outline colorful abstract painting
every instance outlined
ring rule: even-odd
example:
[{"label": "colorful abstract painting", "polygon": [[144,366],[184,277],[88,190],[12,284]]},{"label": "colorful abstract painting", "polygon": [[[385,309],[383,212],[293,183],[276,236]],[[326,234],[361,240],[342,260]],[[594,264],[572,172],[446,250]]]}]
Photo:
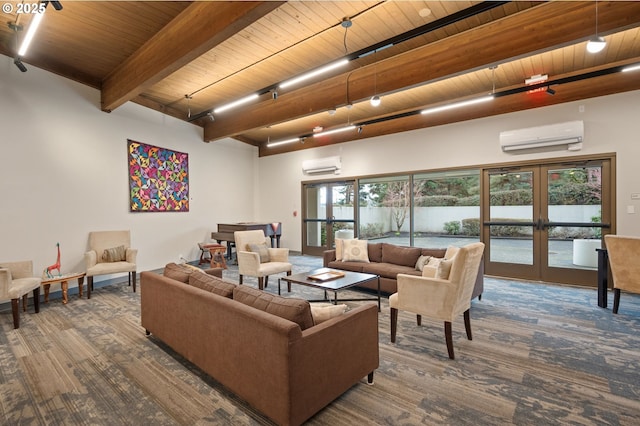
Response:
[{"label": "colorful abstract painting", "polygon": [[128,139],[129,190],[130,194],[130,212],[184,212],[189,211],[189,189],[188,154],[138,142]]}]

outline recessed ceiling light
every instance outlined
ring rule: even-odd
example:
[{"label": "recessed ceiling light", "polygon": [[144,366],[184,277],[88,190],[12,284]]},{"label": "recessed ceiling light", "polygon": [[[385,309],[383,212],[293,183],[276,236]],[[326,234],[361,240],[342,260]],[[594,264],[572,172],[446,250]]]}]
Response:
[{"label": "recessed ceiling light", "polygon": [[419,15],[424,18],[425,18],[431,15],[432,12],[431,9],[427,8],[423,8],[419,10]]}]

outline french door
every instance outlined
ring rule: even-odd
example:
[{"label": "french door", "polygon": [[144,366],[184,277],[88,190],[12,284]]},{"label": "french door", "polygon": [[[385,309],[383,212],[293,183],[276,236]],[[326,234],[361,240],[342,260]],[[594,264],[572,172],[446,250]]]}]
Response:
[{"label": "french door", "polygon": [[321,256],[323,251],[334,247],[335,238],[353,238],[355,226],[355,206],[354,181],[309,183],[303,185],[303,222],[304,226],[302,248],[302,254]]},{"label": "french door", "polygon": [[604,234],[610,233],[612,212],[612,176],[610,159],[569,164],[565,163],[513,167],[502,169],[487,169],[483,171],[483,192],[482,215],[483,219],[482,238],[486,245],[485,258],[485,273],[491,275],[572,284],[596,284],[597,266],[597,248],[601,248],[601,239]]}]

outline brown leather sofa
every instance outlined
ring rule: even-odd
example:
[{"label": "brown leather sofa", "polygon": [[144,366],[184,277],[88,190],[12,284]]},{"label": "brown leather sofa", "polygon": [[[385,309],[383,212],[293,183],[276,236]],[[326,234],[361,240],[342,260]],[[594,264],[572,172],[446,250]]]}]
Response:
[{"label": "brown leather sofa", "polygon": [[[378,337],[378,313],[376,304],[365,304],[357,306],[342,315],[304,329],[297,323],[243,303],[241,297],[271,298],[276,303],[289,303],[292,298],[281,298],[244,285],[235,285],[218,279],[211,285],[188,284],[153,272],[141,272],[141,326],[197,366],[260,412],[280,425],[297,425],[301,424],[365,377],[372,383],[374,370],[379,366]],[[195,271],[187,280],[192,281],[197,274],[199,281],[204,274]]]},{"label": "brown leather sofa", "polygon": [[[361,272],[379,275],[381,292],[392,294],[397,292],[397,282],[396,278],[399,273],[419,276],[423,273],[416,268],[416,263],[420,256],[432,256],[438,258],[444,258],[447,249],[441,248],[425,248],[400,246],[387,243],[368,243],[367,246],[369,262],[341,261],[336,260],[336,249],[328,250],[323,252],[323,266],[331,268],[357,272]],[[476,297],[481,298],[483,287],[484,268],[482,262],[480,268],[472,295],[472,299]],[[373,290],[377,290],[377,283],[368,282],[361,286]]]}]

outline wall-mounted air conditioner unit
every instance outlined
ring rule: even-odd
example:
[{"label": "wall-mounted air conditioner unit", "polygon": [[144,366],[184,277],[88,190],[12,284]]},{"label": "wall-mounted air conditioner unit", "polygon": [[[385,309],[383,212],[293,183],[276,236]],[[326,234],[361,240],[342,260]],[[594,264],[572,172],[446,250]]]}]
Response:
[{"label": "wall-mounted air conditioner unit", "polygon": [[575,151],[581,149],[584,135],[584,125],[583,121],[572,121],[563,123],[520,129],[500,132],[500,143],[501,147],[504,152],[509,152],[528,149],[566,145],[568,150]]},{"label": "wall-mounted air conditioner unit", "polygon": [[302,169],[305,174],[326,174],[330,173],[339,174],[341,167],[341,160],[339,156],[330,157],[315,159],[307,160],[303,161],[302,165]]}]

